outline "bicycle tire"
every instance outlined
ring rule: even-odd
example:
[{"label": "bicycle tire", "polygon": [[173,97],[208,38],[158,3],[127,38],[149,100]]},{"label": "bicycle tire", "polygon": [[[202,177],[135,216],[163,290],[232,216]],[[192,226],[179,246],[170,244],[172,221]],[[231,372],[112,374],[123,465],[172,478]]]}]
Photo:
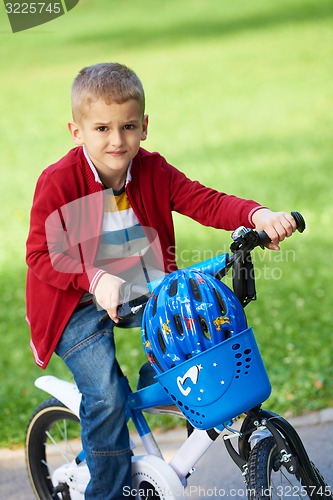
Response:
[{"label": "bicycle tire", "polygon": [[332,499],[333,497],[330,487],[326,483],[316,466],[311,462],[312,467],[316,481],[310,480],[300,464],[295,474],[289,472],[277,457],[277,446],[273,437],[267,437],[256,444],[250,453],[248,463],[247,484],[249,500],[278,499],[289,497],[315,500]]},{"label": "bicycle tire", "polygon": [[[79,420],[75,414],[55,398],[50,398],[42,403],[35,411],[32,416],[27,428],[25,448],[27,470],[32,488],[36,496],[42,500],[57,499],[70,500],[69,488],[63,484],[63,491],[55,492],[51,477],[52,471],[61,465],[66,463],[70,463],[76,456],[78,451],[81,446]],[[77,451],[74,448],[77,443]]]}]

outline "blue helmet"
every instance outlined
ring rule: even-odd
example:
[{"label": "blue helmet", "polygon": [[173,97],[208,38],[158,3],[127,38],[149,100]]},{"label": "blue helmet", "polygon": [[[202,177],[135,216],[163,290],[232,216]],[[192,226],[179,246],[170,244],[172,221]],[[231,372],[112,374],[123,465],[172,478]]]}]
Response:
[{"label": "blue helmet", "polygon": [[182,269],[169,274],[155,290],[148,302],[144,312],[142,326],[142,340],[147,357],[157,373],[162,373],[171,368],[246,329],[247,325],[243,308],[235,295],[229,288],[214,277],[193,269]]}]

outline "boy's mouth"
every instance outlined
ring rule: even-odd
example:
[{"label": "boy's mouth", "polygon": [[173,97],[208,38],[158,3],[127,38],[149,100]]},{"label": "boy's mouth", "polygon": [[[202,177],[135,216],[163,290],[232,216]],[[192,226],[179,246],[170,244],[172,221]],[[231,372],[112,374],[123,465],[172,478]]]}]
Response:
[{"label": "boy's mouth", "polygon": [[106,153],[114,157],[119,157],[123,156],[126,152],[126,151],[121,150],[117,151],[119,150],[115,151],[111,151]]}]

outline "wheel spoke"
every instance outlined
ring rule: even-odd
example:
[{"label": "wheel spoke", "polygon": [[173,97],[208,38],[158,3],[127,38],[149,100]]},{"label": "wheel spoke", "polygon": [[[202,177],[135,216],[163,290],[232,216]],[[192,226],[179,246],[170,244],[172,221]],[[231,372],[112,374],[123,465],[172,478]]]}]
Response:
[{"label": "wheel spoke", "polygon": [[[80,426],[78,418],[67,408],[62,405],[58,400],[53,398],[44,402],[35,412],[29,424],[27,431],[26,448],[27,464],[29,475],[32,485],[37,497],[49,500],[60,497],[58,493],[56,497],[54,495],[54,487],[60,487],[60,485],[54,485],[52,479],[54,472],[63,465],[71,463],[78,453],[75,450],[77,444],[81,450],[80,440]],[[66,498],[70,498],[69,493],[69,487],[66,490]],[[61,487],[66,488],[65,484]]]},{"label": "wheel spoke", "polygon": [[[57,439],[53,437],[53,435],[48,431],[47,430],[46,435],[51,442],[54,447],[59,453],[67,463],[69,463],[74,459],[76,455],[70,444],[70,442],[65,440],[58,443]],[[63,449],[64,445],[65,443],[65,448]]]}]

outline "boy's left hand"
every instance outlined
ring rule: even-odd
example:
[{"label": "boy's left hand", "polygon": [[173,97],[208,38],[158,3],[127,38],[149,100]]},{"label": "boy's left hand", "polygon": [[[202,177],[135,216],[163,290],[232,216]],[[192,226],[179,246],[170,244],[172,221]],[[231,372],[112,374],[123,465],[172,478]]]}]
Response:
[{"label": "boy's left hand", "polygon": [[264,230],[271,240],[271,243],[265,246],[272,250],[280,250],[278,243],[282,241],[287,237],[291,236],[296,229],[296,222],[290,213],[282,212],[273,212],[265,207],[256,211],[252,216],[252,221],[255,226],[256,231],[260,232]]}]

